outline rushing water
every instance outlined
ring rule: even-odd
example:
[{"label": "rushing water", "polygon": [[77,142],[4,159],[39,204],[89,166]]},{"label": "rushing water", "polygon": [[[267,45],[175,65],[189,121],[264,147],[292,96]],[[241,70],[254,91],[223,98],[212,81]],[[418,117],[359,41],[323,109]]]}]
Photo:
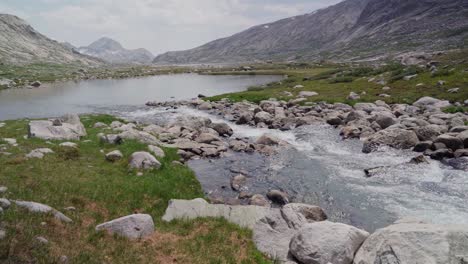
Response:
[{"label": "rushing water", "polygon": [[[294,201],[321,205],[325,209],[332,220],[352,224],[370,231],[389,225],[399,218],[412,217],[421,218],[434,223],[468,223],[468,172],[453,169],[433,160],[428,164],[415,165],[407,163],[416,153],[391,149],[371,154],[361,153],[362,143],[358,140],[343,141],[339,136],[337,130],[327,125],[314,125],[302,127],[286,132],[235,125],[230,123],[235,132],[234,136],[255,138],[265,133],[270,133],[290,143],[292,147],[283,149],[276,155],[267,157],[257,154],[244,154],[232,153],[222,158],[213,160],[194,160],[189,163],[208,195],[231,197],[236,197],[236,193],[230,190],[230,178],[242,171],[248,175],[248,187],[250,192],[265,194],[270,188],[283,189],[291,195]],[[170,110],[170,115],[164,109],[150,108],[120,112],[122,117],[145,122],[161,121],[169,116],[185,115],[207,116],[215,121],[220,121],[217,117],[191,109]],[[390,166],[372,178],[366,178],[363,170],[379,166]]]},{"label": "rushing water", "polygon": [[134,106],[141,105],[150,100],[156,100],[160,101],[189,99],[201,94],[208,96],[245,90],[248,86],[260,85],[281,80],[282,76],[214,76],[191,74],[179,74],[175,75],[163,75],[150,77],[116,80],[93,80],[74,82],[59,83],[44,85],[39,88],[31,89],[24,88],[20,89],[11,89],[0,91],[0,120],[14,119],[28,117],[32,118],[41,117],[52,117],[62,115],[66,113],[86,113],[98,111],[102,108],[111,108],[119,106]]}]

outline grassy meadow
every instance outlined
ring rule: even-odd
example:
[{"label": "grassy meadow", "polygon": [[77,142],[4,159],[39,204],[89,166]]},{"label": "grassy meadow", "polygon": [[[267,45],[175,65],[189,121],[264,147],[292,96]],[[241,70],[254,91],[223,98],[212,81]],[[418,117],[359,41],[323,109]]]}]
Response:
[{"label": "grassy meadow", "polygon": [[[110,124],[115,118],[104,115],[92,115],[81,117],[89,135],[78,142],[79,149],[58,147],[59,142],[48,142],[38,139],[25,139],[28,120],[7,121],[5,126],[0,129],[0,138],[17,138],[18,146],[7,146],[6,151],[12,155],[0,155],[0,186],[7,186],[9,191],[4,195],[7,199],[32,201],[47,204],[62,212],[73,219],[73,223],[66,224],[58,221],[49,215],[33,214],[12,206],[1,217],[1,225],[8,237],[0,241],[0,263],[60,263],[61,256],[67,256],[69,263],[271,263],[263,255],[256,250],[251,239],[251,232],[218,219],[202,219],[194,221],[180,221],[166,223],[161,220],[170,199],[189,199],[204,197],[201,187],[194,174],[188,167],[171,163],[179,158],[174,149],[164,149],[166,157],[160,160],[162,164],[161,169],[145,172],[143,176],[137,176],[135,171],[128,169],[127,157],[136,151],[147,151],[147,146],[134,141],[127,140],[124,144],[116,146],[100,143],[97,134],[103,130],[91,128],[95,122],[102,122]],[[153,236],[137,241],[131,241],[94,230],[97,224],[137,212],[152,215],[157,230]],[[35,148],[50,148],[56,153],[47,155],[42,159],[25,159],[25,155]],[[111,163],[105,160],[104,154],[116,149],[120,150],[126,158],[116,163]],[[44,237],[50,242],[44,246],[35,241],[36,236]],[[75,207],[76,211],[65,211],[65,207]]]}]

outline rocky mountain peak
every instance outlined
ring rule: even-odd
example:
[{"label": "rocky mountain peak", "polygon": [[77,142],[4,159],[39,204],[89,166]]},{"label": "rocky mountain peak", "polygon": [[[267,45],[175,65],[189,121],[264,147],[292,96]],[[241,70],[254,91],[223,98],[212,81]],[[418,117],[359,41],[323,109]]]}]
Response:
[{"label": "rocky mountain peak", "polygon": [[147,50],[142,48],[131,50],[126,49],[117,41],[107,37],[103,37],[87,46],[78,48],[78,52],[99,58],[111,63],[118,64],[146,64],[151,63],[154,57],[152,53]]},{"label": "rocky mountain peak", "polygon": [[92,43],[88,46],[89,49],[98,50],[118,51],[120,51],[124,50],[123,46],[118,42],[110,38],[106,37],[103,37]]}]

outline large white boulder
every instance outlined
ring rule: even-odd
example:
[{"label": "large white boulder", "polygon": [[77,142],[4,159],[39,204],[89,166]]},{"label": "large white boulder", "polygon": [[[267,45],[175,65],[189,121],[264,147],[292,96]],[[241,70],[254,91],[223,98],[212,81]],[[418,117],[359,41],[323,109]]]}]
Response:
[{"label": "large white boulder", "polygon": [[153,220],[151,216],[146,214],[135,214],[116,219],[96,226],[96,231],[105,230],[112,234],[116,234],[130,239],[137,239],[146,237],[153,234],[155,228]]},{"label": "large white boulder", "polygon": [[75,115],[66,115],[58,119],[51,121],[52,120],[47,120],[31,121],[28,128],[29,132],[29,138],[33,137],[40,138],[46,140],[78,140],[82,137],[86,136],[86,131],[78,115],[74,114]]},{"label": "large white boulder", "polygon": [[326,264],[330,263],[337,264],[352,264],[355,253],[364,241],[370,234],[355,227],[344,224],[325,221],[305,225],[292,239],[290,245],[290,252],[300,263],[307,264]]},{"label": "large white boulder", "polygon": [[467,263],[468,259],[468,225],[437,225],[421,223],[400,223],[378,230],[366,240],[357,253],[354,260],[354,264],[391,264],[395,263],[404,264],[454,264]]},{"label": "large white boulder", "polygon": [[199,198],[192,200],[171,200],[162,219],[165,221],[169,222],[176,219],[184,219],[188,220],[192,219],[209,217],[218,218],[223,218],[230,222],[238,225],[242,227],[246,227],[252,229],[257,221],[261,219],[271,211],[276,209],[271,209],[266,207],[254,206],[234,206],[219,204],[210,204],[203,199]]}]

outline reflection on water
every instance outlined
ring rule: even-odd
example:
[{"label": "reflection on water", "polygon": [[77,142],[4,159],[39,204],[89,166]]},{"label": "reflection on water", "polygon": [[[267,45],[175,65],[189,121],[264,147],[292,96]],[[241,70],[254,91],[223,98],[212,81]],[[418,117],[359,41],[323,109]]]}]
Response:
[{"label": "reflection on water", "polygon": [[248,86],[259,85],[280,80],[281,76],[214,76],[190,74],[179,74],[177,75],[165,75],[141,78],[114,80],[95,80],[50,84],[34,89],[12,89],[0,91],[0,120],[13,119],[27,117],[51,117],[69,113],[81,113],[94,112],[96,108],[135,105],[141,105],[150,100],[164,101],[176,99],[189,99],[201,94],[208,96],[245,90]]}]

